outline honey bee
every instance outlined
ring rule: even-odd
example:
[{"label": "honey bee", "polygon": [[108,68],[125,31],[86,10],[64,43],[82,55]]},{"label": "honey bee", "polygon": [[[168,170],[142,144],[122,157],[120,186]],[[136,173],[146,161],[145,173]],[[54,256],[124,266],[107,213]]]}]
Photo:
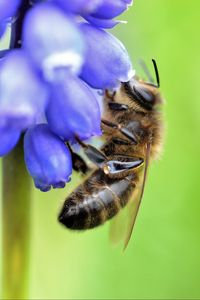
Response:
[{"label": "honey bee", "polygon": [[[129,241],[140,205],[144,189],[148,166],[150,161],[157,158],[161,150],[163,126],[162,117],[160,107],[163,102],[159,90],[159,75],[155,60],[153,62],[157,83],[147,82],[135,76],[128,82],[122,83],[120,89],[113,93],[105,90],[104,103],[104,113],[101,123],[105,143],[100,150],[91,145],[83,143],[77,136],[77,141],[83,148],[85,153],[95,166],[91,173],[82,184],[77,187],[66,199],[58,218],[60,222],[70,229],[79,230],[91,229],[102,224],[116,215],[123,208],[129,204],[130,206],[129,223],[124,241],[126,247]],[[71,150],[74,168],[76,170],[80,170],[85,174],[87,171],[87,166],[81,157]]]}]

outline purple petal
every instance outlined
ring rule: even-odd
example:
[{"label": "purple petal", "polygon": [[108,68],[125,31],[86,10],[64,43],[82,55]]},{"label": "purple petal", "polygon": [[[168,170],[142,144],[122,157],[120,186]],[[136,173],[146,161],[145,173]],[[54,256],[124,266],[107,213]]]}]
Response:
[{"label": "purple petal", "polygon": [[3,156],[10,152],[16,145],[19,139],[20,135],[20,131],[15,129],[7,128],[0,128],[0,140],[1,138],[0,147],[0,156]]},{"label": "purple petal", "polygon": [[128,9],[128,8],[132,3],[132,1],[128,0],[103,0],[102,4],[98,7],[96,11],[91,15],[96,18],[107,19],[111,19],[119,15],[123,12]]},{"label": "purple petal", "polygon": [[86,139],[94,135],[101,135],[100,124],[100,111],[99,106],[94,96],[94,95],[84,82],[74,76],[69,75],[65,82],[56,84],[52,87],[51,98],[46,112],[47,120],[52,131],[66,140],[73,140],[76,133],[81,139]]},{"label": "purple petal", "polygon": [[60,7],[69,12],[81,14],[87,14],[92,12],[95,11],[102,2],[103,0],[65,0],[52,0],[53,3],[60,5]]},{"label": "purple petal", "polygon": [[105,28],[109,29],[114,27],[120,23],[124,23],[124,21],[115,20],[111,19],[101,19],[95,18],[91,16],[84,16],[85,19],[89,22],[95,26],[102,28]]},{"label": "purple petal", "polygon": [[64,187],[66,182],[70,180],[69,176],[71,176],[72,170],[71,154],[68,148],[60,138],[50,131],[48,125],[44,124],[40,124],[28,130],[25,135],[24,142],[24,152],[26,165],[29,173],[33,178],[36,187],[43,191],[47,191],[51,189],[51,187],[55,188],[59,188]]},{"label": "purple petal", "polygon": [[47,99],[47,92],[46,88],[37,76],[24,52],[21,50],[14,50],[9,53],[1,60],[0,69],[0,126],[9,126],[21,130],[25,129],[30,125],[34,124],[39,114],[43,112],[46,105]]},{"label": "purple petal", "polygon": [[87,51],[85,63],[82,69],[81,78],[88,83],[91,87],[99,89],[108,89],[117,88],[120,84],[120,82],[125,82],[129,81],[134,74],[128,53],[123,45],[117,38],[101,29],[92,26],[88,24],[82,24],[81,28],[86,40],[88,48]]},{"label": "purple petal", "polygon": [[85,50],[85,46],[83,38],[77,26],[73,20],[65,15],[60,9],[53,5],[45,3],[41,3],[33,7],[27,14],[24,22],[23,31],[23,44],[29,55],[39,69],[41,67],[46,80],[50,81],[54,80],[57,75],[57,70],[63,69],[70,69],[75,73],[79,72],[83,62]]},{"label": "purple petal", "polygon": [[0,0],[0,22],[5,19],[11,17],[15,15],[18,8],[21,2],[21,0]]},{"label": "purple petal", "polygon": [[6,30],[6,22],[1,22],[0,25],[0,39],[2,37]]}]

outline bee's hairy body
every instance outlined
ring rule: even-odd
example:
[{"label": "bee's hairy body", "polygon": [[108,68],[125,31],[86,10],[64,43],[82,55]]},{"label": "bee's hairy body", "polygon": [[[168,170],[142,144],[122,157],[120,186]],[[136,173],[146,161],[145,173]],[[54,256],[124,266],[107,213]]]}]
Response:
[{"label": "bee's hairy body", "polygon": [[104,119],[108,120],[112,123],[118,124],[120,128],[125,128],[137,138],[137,143],[133,143],[128,137],[122,135],[120,131],[115,128],[110,127],[103,123],[102,124],[103,135],[106,141],[101,150],[108,160],[120,160],[126,162],[135,158],[141,159],[141,163],[136,167],[112,174],[106,173],[104,169],[100,168],[95,169],[90,176],[69,195],[64,204],[61,214],[61,221],[67,228],[79,230],[93,228],[103,223],[117,214],[120,209],[124,207],[136,191],[141,185],[142,177],[147,151],[147,144],[151,145],[150,146],[149,160],[157,158],[161,148],[162,126],[162,121],[161,114],[157,108],[157,104],[162,102],[157,87],[148,84],[133,77],[134,84],[138,84],[150,93],[155,98],[149,99],[155,102],[149,108],[135,98],[131,91],[131,82],[122,85],[119,91],[112,97],[107,93],[104,100]]}]

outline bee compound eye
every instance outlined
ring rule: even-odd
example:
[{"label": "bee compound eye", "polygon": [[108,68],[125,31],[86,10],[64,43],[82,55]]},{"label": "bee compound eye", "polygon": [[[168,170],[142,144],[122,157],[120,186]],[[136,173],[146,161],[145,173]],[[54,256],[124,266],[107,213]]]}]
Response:
[{"label": "bee compound eye", "polygon": [[130,81],[125,83],[124,86],[125,90],[129,96],[131,100],[136,102],[142,107],[148,110],[151,110],[155,102],[155,97],[151,90],[146,87],[136,79],[131,79]]},{"label": "bee compound eye", "polygon": [[142,87],[138,86],[134,86],[133,89],[135,93],[138,97],[139,98],[143,101],[149,103],[149,104],[153,104],[154,100],[154,96],[151,91],[150,91],[147,89],[141,86]]},{"label": "bee compound eye", "polygon": [[134,85],[132,88],[133,97],[136,102],[137,102],[143,107],[148,110],[151,110],[155,101],[155,97],[153,93],[149,90],[143,86],[141,85]]}]

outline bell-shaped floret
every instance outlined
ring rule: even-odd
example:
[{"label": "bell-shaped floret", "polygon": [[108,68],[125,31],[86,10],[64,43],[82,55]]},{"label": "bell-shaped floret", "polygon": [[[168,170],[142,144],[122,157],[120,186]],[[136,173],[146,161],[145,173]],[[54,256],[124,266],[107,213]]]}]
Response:
[{"label": "bell-shaped floret", "polygon": [[85,47],[84,40],[77,24],[73,20],[73,19],[64,14],[64,12],[54,5],[45,3],[41,3],[33,7],[27,14],[24,21],[23,32],[23,44],[26,50],[33,61],[42,71],[44,76],[47,81],[53,81],[57,76],[57,72],[61,69],[69,69],[75,73],[79,72],[84,60]]},{"label": "bell-shaped floret", "polygon": [[8,126],[16,129],[23,130],[29,126],[34,124],[40,113],[43,114],[47,101],[47,92],[46,87],[40,79],[34,69],[29,60],[26,56],[23,50],[14,50],[9,53],[1,60],[0,67],[0,127],[4,127]]},{"label": "bell-shaped floret", "polygon": [[87,43],[87,47],[86,59],[81,72],[81,78],[88,83],[91,87],[99,89],[108,89],[117,88],[120,84],[120,82],[125,82],[129,81],[134,74],[128,53],[123,45],[117,38],[101,29],[95,27],[91,25],[83,23],[81,26],[82,31],[85,37]]},{"label": "bell-shaped floret", "polygon": [[33,178],[36,187],[43,191],[47,191],[51,189],[51,187],[56,188],[61,188],[65,186],[65,183],[69,181],[72,171],[72,164],[70,151],[63,141],[57,136],[51,132],[47,124],[40,124],[31,128],[26,132],[24,140],[24,153],[26,165],[29,173]]},{"label": "bell-shaped floret", "polygon": [[52,131],[54,132],[65,140],[74,140],[74,136],[77,135],[82,139],[86,139],[94,135],[101,135],[100,122],[100,111],[99,106],[96,100],[94,95],[88,86],[81,80],[75,76],[69,73],[65,82],[58,82],[53,84],[50,95],[51,98],[48,105],[46,112],[47,120]]}]

